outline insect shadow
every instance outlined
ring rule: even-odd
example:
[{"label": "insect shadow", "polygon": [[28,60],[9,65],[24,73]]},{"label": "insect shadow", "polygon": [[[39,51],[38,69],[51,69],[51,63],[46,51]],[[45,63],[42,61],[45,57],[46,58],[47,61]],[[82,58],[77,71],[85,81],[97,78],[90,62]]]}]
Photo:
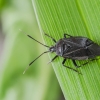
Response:
[{"label": "insect shadow", "polygon": [[[85,65],[94,60],[98,60],[96,59],[97,58],[95,57],[100,55],[100,46],[96,43],[93,42],[93,41],[86,37],[80,36],[72,36],[68,34],[64,34],[64,37],[57,41],[52,37],[47,34],[44,34],[48,37],[51,38],[54,43],[54,45],[50,47],[50,46],[45,45],[32,37],[30,35],[26,34],[27,36],[40,44],[48,48],[48,51],[46,51],[41,54],[30,63],[23,73],[24,74],[29,67],[31,65],[41,56],[46,53],[50,52],[53,53],[55,52],[56,56],[48,63],[50,63],[56,59],[58,56],[59,58],[59,56],[64,58],[63,62],[62,60],[62,65],[67,68],[79,73],[79,74],[83,74],[82,73],[75,69],[65,65],[65,63],[67,59],[71,59],[75,67],[78,68]],[[76,60],[88,60],[88,61],[80,65],[77,65]]]}]

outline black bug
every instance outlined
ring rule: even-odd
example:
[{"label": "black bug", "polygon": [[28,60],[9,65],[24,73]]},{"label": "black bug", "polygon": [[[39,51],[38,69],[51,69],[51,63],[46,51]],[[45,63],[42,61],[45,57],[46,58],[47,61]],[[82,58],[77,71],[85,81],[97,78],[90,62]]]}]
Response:
[{"label": "black bug", "polygon": [[[99,45],[95,43],[91,40],[85,37],[79,36],[73,36],[66,34],[64,34],[64,38],[61,39],[57,41],[52,37],[47,34],[44,34],[53,40],[55,44],[53,44],[55,45],[50,47],[48,46],[43,44],[35,39],[29,35],[26,35],[30,38],[34,40],[44,46],[48,48],[49,48],[49,50],[44,52],[35,59],[29,64],[29,66],[36,60],[41,56],[46,53],[51,52],[53,53],[54,51],[56,54],[56,55],[49,63],[53,61],[58,57],[59,57],[59,56],[64,58],[63,62],[62,63],[63,66],[79,73],[76,69],[70,67],[65,65],[65,63],[67,59],[71,59],[75,67],[78,68],[84,65],[85,65],[91,61],[95,60],[95,57],[100,55],[100,47]],[[88,62],[85,63],[79,66],[77,64],[75,60],[86,60],[89,59]],[[25,74],[25,72],[28,68],[28,66],[24,72]],[[67,35],[68,37],[68,38],[66,37]]]}]

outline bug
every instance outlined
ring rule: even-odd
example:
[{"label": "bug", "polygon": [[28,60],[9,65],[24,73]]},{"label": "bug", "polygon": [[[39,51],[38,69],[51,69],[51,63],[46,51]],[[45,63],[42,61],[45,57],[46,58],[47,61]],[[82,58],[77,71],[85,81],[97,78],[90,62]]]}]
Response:
[{"label": "bug", "polygon": [[[64,58],[62,62],[62,65],[67,68],[72,70],[81,74],[82,73],[78,72],[79,71],[75,69],[65,65],[65,63],[67,59],[71,59],[75,67],[78,68],[87,64],[91,61],[96,60],[95,57],[100,55],[100,46],[96,43],[89,39],[89,38],[81,36],[72,36],[68,34],[64,34],[64,37],[57,41],[52,37],[47,34],[45,34],[47,37],[51,38],[54,43],[55,43],[54,45],[50,47],[50,46],[45,45],[42,43],[38,41],[29,35],[26,35],[30,38],[42,45],[48,48],[48,51],[46,51],[41,54],[29,64],[29,65],[25,70],[23,73],[24,74],[26,70],[27,70],[29,66],[33,64],[34,62],[35,61],[41,56],[46,53],[50,52],[53,53],[55,52],[56,56],[48,63],[50,63],[56,59],[58,56],[59,58],[59,56]],[[76,60],[87,60],[88,58],[88,61],[78,66],[76,62]]]}]

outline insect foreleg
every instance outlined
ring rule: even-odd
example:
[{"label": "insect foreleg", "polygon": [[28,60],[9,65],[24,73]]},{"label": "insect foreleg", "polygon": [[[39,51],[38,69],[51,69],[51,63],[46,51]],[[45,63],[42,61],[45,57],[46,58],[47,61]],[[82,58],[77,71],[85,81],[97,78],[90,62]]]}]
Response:
[{"label": "insect foreleg", "polygon": [[57,54],[52,60],[47,63],[48,64],[55,60],[58,56]]}]

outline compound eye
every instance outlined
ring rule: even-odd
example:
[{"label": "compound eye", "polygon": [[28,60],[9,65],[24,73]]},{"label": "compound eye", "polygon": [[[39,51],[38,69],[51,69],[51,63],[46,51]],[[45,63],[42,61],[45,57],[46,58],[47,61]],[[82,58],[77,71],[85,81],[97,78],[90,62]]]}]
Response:
[{"label": "compound eye", "polygon": [[64,52],[67,48],[67,45],[65,44],[63,44],[63,50]]},{"label": "compound eye", "polygon": [[72,46],[64,44],[63,46],[63,50],[66,51]]},{"label": "compound eye", "polygon": [[72,46],[68,45],[67,44],[67,48],[70,48]]},{"label": "compound eye", "polygon": [[86,46],[90,46],[88,45],[92,44],[92,41],[88,39],[86,41]]}]

